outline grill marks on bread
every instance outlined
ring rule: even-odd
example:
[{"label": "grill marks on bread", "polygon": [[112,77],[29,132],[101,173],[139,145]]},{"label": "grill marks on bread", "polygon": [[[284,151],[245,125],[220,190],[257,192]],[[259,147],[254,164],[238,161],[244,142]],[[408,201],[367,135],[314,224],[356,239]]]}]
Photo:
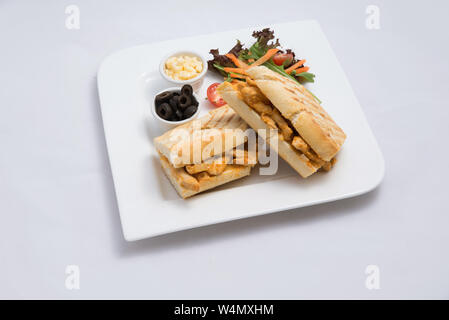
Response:
[{"label": "grill marks on bread", "polygon": [[244,144],[247,138],[244,131],[248,128],[246,122],[237,115],[229,106],[226,105],[211,111],[203,117],[175,128],[154,139],[154,144],[159,154],[162,167],[167,176],[181,197],[185,198],[234,180],[241,178],[250,174],[251,169],[257,162],[250,162],[254,158],[246,153],[238,153],[237,147]]},{"label": "grill marks on bread", "polygon": [[[154,142],[156,149],[161,153],[176,167],[181,167],[192,163],[195,158],[193,155],[193,142],[200,146],[202,150],[207,147],[207,144],[214,143],[214,137],[221,137],[233,135],[234,131],[237,140],[238,136],[242,136],[244,131],[248,128],[246,122],[237,115],[228,105],[224,106],[211,111],[203,117],[180,126],[173,129],[156,138]],[[232,148],[235,146],[224,146],[224,148]],[[190,157],[186,153],[187,151],[190,151]],[[185,151],[186,155],[183,155],[183,150]],[[218,143],[218,138],[217,138],[215,142]],[[224,138],[222,141],[226,141]]]},{"label": "grill marks on bread", "polygon": [[[302,153],[311,164],[309,165],[319,168],[321,167],[332,168],[331,162],[322,160],[304,140],[294,128],[291,124],[289,120],[285,119],[278,109],[272,105],[270,101],[262,92],[258,87],[256,87],[249,82],[239,82],[233,86],[239,93],[242,100],[259,114],[261,118],[270,128],[279,130],[280,132],[279,136],[285,141],[290,143],[298,152]],[[264,109],[260,108],[260,104],[265,104]]]},{"label": "grill marks on bread", "polygon": [[289,121],[299,134],[307,143],[323,160],[328,161],[332,159],[340,149],[346,138],[346,136],[342,129],[337,125],[329,115],[306,88],[292,80],[282,76],[274,72],[263,66],[250,68],[246,71],[260,90],[272,103],[281,113],[283,117]]},{"label": "grill marks on bread", "polygon": [[213,128],[220,129],[224,128],[229,129],[237,129],[246,130],[248,127],[246,123],[230,108],[228,106],[224,106],[216,109],[210,112],[210,116],[204,119],[201,124],[201,129],[208,129]]}]

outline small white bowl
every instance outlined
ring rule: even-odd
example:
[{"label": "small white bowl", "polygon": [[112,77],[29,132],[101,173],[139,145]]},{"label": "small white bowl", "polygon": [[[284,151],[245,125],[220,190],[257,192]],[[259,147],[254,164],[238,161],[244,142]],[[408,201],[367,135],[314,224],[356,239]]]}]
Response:
[{"label": "small white bowl", "polygon": [[183,120],[177,121],[172,121],[166,120],[162,118],[157,114],[156,110],[155,97],[160,94],[166,91],[180,91],[182,87],[171,87],[165,89],[158,92],[154,95],[153,100],[151,104],[151,110],[153,115],[159,122],[162,126],[168,128],[177,126],[188,122],[193,120],[198,117],[198,116],[200,112],[200,101],[198,95],[194,92],[193,91],[193,96],[194,96],[198,103],[197,111],[189,118]]},{"label": "small white bowl", "polygon": [[[192,51],[184,50],[186,51],[180,51],[174,52],[164,57],[161,62],[159,68],[162,77],[168,81],[174,84],[179,85],[190,84],[192,87],[194,92],[198,92],[201,87],[203,80],[208,68],[207,60],[200,54],[196,52]],[[186,56],[184,55],[190,56],[194,56],[200,59],[203,65],[202,72],[195,77],[191,79],[187,80],[176,80],[167,75],[165,71],[165,64],[168,59],[175,56]]]}]

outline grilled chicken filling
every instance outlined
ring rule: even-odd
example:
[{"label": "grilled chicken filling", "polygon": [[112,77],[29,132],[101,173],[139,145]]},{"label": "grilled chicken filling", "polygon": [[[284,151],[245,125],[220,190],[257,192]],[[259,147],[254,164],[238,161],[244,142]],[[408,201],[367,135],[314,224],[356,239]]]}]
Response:
[{"label": "grilled chicken filling", "polygon": [[248,79],[248,82],[239,81],[235,86],[245,103],[257,112],[261,118],[270,128],[279,130],[280,138],[289,143],[297,150],[308,158],[312,164],[326,171],[330,170],[336,162],[335,157],[330,161],[323,161],[301,137],[297,131],[293,127],[281,114],[255,85],[254,81]]},{"label": "grilled chicken filling", "polygon": [[[218,176],[226,170],[228,166],[254,166],[257,162],[257,158],[255,153],[240,149],[235,148],[231,153],[217,156],[212,158],[205,162],[198,164],[187,165],[183,167],[177,168],[171,167],[173,174],[180,183],[181,186],[187,189],[195,191],[199,191],[201,181],[209,179],[212,176]],[[161,153],[160,157],[164,157]]]}]

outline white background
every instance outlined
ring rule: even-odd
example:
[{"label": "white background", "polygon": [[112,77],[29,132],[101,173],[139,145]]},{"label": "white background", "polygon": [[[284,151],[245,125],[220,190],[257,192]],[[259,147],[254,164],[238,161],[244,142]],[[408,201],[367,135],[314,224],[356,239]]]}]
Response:
[{"label": "white background", "polygon": [[[0,298],[369,298],[449,298],[449,224],[448,185],[449,87],[448,4],[444,1],[230,1],[4,1],[0,6]],[[266,23],[276,23],[315,18],[321,25],[351,83],[383,152],[386,163],[386,178],[376,191],[357,198],[177,233],[132,243],[125,242],[122,235],[104,137],[96,86],[96,72],[103,58],[116,50],[139,44],[240,28]],[[79,5],[81,13],[81,30],[66,30],[64,9],[71,4]],[[365,286],[365,267],[371,264],[380,266],[380,290],[368,290]],[[366,7],[369,3],[380,7],[380,31],[365,28]],[[67,290],[65,268],[70,264],[80,265],[80,290]]]}]

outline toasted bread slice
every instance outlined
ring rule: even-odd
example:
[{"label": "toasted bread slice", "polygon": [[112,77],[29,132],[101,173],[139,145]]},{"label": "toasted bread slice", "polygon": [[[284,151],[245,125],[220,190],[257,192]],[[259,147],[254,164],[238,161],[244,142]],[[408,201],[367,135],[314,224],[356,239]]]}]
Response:
[{"label": "toasted bread slice", "polygon": [[191,164],[198,164],[209,158],[226,152],[245,142],[247,138],[244,132],[248,127],[246,123],[228,106],[224,106],[213,110],[201,118],[175,128],[154,139],[155,147],[157,151],[164,155],[167,159],[176,169]]},{"label": "toasted bread slice", "polygon": [[281,113],[284,118],[288,119],[296,130],[312,149],[325,161],[330,161],[337,153],[346,139],[346,135],[343,131],[309,92],[301,85],[263,66],[257,66],[247,70],[248,74],[262,92]]},{"label": "toasted bread slice", "polygon": [[261,136],[272,148],[276,152],[296,170],[302,177],[306,178],[316,172],[320,167],[312,162],[303,154],[296,149],[289,143],[281,138],[278,132],[273,130],[268,130],[271,128],[261,119],[260,115],[244,102],[239,96],[239,94],[229,82],[225,82],[218,87],[219,93],[228,104],[230,106]]},{"label": "toasted bread slice", "polygon": [[252,167],[256,164],[257,158],[248,151],[241,150],[236,147],[243,147],[248,137],[244,132],[249,126],[228,105],[213,110],[199,119],[175,128],[154,139],[154,143],[160,158],[160,162],[164,172],[178,193],[183,198],[187,198],[204,191],[249,175]]}]

